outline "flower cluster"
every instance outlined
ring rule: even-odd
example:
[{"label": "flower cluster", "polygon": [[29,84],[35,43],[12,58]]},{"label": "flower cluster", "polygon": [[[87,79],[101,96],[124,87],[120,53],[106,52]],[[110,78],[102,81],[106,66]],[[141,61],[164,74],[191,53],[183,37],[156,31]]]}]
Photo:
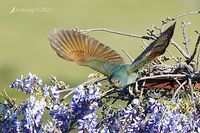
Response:
[{"label": "flower cluster", "polygon": [[41,119],[45,109],[46,105],[45,99],[43,97],[41,100],[37,100],[35,96],[33,95],[31,95],[29,100],[28,98],[27,101],[25,103],[21,103],[20,106],[21,106],[21,110],[18,111],[18,115],[24,116],[22,117],[24,118],[20,121],[22,121],[21,126],[21,132],[39,132],[41,129],[41,123],[42,123]]},{"label": "flower cluster", "polygon": [[38,88],[38,86],[41,86],[42,84],[42,80],[35,75],[36,74],[32,75],[31,73],[29,73],[29,77],[26,79],[22,79],[23,77],[23,75],[21,75],[20,79],[15,79],[17,80],[13,82],[10,87],[13,88],[17,88],[18,92],[20,88],[22,91],[24,90],[26,94],[31,93],[29,94],[33,94],[34,89],[36,92]]},{"label": "flower cluster", "polygon": [[17,115],[16,111],[12,108],[8,107],[10,106],[8,102],[6,100],[3,104],[2,102],[3,107],[0,108],[0,115],[1,113],[0,122],[0,132],[5,132],[5,133],[9,132],[16,133],[20,131],[20,125],[19,118],[15,115]]},{"label": "flower cluster", "polygon": [[[22,79],[22,76],[11,84],[11,88],[25,90],[26,94],[30,94],[30,97],[25,102],[21,103],[17,106],[14,100],[5,95],[6,102],[1,102],[2,107],[0,107],[0,132],[69,132],[76,128],[80,133],[85,132],[99,132],[103,133],[105,132],[109,133],[114,132],[200,132],[200,92],[194,92],[195,96],[195,105],[196,109],[194,109],[189,100],[180,96],[179,99],[171,100],[166,100],[162,95],[162,93],[157,94],[152,88],[149,94],[142,100],[141,104],[137,98],[131,99],[133,101],[124,108],[123,107],[111,109],[111,105],[107,105],[106,102],[109,98],[104,101],[101,97],[100,85],[95,85],[91,84],[86,87],[81,85],[77,87],[70,103],[61,102],[59,99],[60,95],[59,85],[54,84],[50,86],[44,85],[42,88],[42,80],[35,75],[29,73],[29,77],[26,79]],[[45,110],[49,110],[52,120],[48,120],[48,123],[43,123],[42,118]],[[124,90],[120,90],[117,92],[124,92],[120,99],[125,101],[131,96]],[[102,116],[97,115],[97,110],[102,110]],[[112,98],[117,99],[117,97],[109,97]],[[154,94],[154,98],[150,97]]]},{"label": "flower cluster", "polygon": [[97,132],[96,128],[97,124],[97,118],[96,111],[98,110],[99,106],[97,102],[97,101],[100,97],[100,91],[99,93],[100,88],[99,87],[95,88],[92,87],[94,86],[89,86],[84,92],[83,86],[79,86],[76,91],[73,97],[72,98],[72,102],[71,106],[70,106],[73,111],[72,114],[79,117],[78,123],[79,125],[79,131],[82,132],[93,132],[91,133]]},{"label": "flower cluster", "polygon": [[183,111],[180,106],[184,103],[184,104],[187,102],[182,100],[184,99],[176,99],[172,101],[164,101],[160,102],[157,100],[151,98],[150,97],[149,102],[151,106],[148,109],[150,114],[152,115],[148,118],[150,119],[147,123],[151,128],[151,130],[158,132],[192,132],[196,131],[200,132],[200,122],[199,117],[200,119],[200,113],[195,113],[195,111],[193,110]]},{"label": "flower cluster", "polygon": [[113,119],[114,115],[112,117],[111,114],[107,120],[106,118],[104,125],[107,125],[100,131],[107,132],[151,132],[182,132],[186,133],[191,132],[200,132],[200,115],[199,110],[196,114],[194,110],[190,110],[186,112],[182,111],[180,107],[181,104],[183,104],[183,100],[182,99],[178,99],[171,101],[165,101],[163,100],[161,101],[151,98],[150,97],[149,102],[150,106],[148,108],[135,104],[130,104],[126,107],[123,109],[119,109],[118,112],[119,112],[118,117],[115,117],[117,119]]},{"label": "flower cluster", "polygon": [[97,101],[99,98],[100,97],[99,88],[94,88],[94,86],[90,86],[86,88],[85,88],[82,86],[78,86],[76,89],[75,93],[72,98],[71,104],[69,105],[68,106],[63,104],[63,103],[59,105],[58,104],[52,105],[54,104],[49,105],[50,110],[50,114],[53,118],[53,123],[57,123],[53,126],[55,127],[50,128],[50,125],[46,125],[47,128],[48,126],[48,131],[53,131],[58,130],[57,127],[63,132],[68,132],[74,128],[78,123],[79,127],[78,127],[80,132],[96,132],[96,130],[95,128],[97,124],[96,121],[97,117],[96,112],[98,110],[98,106]]}]

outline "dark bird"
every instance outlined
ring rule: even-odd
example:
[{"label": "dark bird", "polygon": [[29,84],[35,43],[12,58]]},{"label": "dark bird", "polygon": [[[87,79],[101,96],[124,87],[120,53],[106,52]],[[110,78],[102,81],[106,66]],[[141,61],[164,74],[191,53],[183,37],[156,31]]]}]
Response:
[{"label": "dark bird", "polygon": [[83,66],[87,66],[107,76],[110,83],[113,87],[118,88],[122,88],[129,84],[134,83],[139,76],[140,76],[137,70],[147,63],[153,60],[158,56],[162,55],[165,51],[169,44],[171,38],[172,38],[175,26],[175,23],[165,31],[153,42],[149,46],[130,64],[125,64],[124,59],[118,54],[113,50],[110,47],[106,46],[95,39],[85,35],[79,32],[60,29],[54,29],[54,33],[50,32],[48,38],[53,49],[56,51],[57,55],[66,60],[71,61],[79,65]]}]

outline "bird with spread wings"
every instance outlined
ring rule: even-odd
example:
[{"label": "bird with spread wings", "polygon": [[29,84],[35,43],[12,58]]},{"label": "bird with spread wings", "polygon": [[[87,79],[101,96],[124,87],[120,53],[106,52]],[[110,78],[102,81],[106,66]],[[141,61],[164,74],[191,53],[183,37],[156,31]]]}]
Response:
[{"label": "bird with spread wings", "polygon": [[54,33],[50,32],[48,38],[52,47],[56,52],[58,56],[66,60],[71,61],[79,65],[83,66],[87,66],[107,76],[110,83],[113,87],[118,88],[122,88],[130,84],[135,82],[138,77],[140,76],[137,70],[147,63],[153,60],[157,57],[163,54],[168,46],[171,39],[174,33],[175,23],[167,29],[138,56],[131,64],[125,64],[124,59],[118,54],[108,46],[106,46],[95,39],[85,35],[79,32],[60,29],[54,29]]}]

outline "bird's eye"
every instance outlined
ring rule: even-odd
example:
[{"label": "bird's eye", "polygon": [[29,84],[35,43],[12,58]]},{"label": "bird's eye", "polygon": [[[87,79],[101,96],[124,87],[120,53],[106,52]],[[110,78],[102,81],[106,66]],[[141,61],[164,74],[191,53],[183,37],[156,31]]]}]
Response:
[{"label": "bird's eye", "polygon": [[119,79],[117,83],[120,83],[120,81]]}]

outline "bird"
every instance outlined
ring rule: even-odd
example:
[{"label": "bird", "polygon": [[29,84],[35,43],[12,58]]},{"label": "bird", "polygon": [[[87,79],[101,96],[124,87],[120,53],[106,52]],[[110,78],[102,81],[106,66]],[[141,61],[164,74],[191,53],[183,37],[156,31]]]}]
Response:
[{"label": "bird", "polygon": [[167,29],[155,40],[130,64],[126,64],[124,60],[116,51],[111,49],[110,47],[103,44],[95,39],[88,36],[77,31],[71,30],[65,30],[61,28],[53,29],[54,32],[50,32],[48,36],[49,41],[52,48],[56,51],[57,55],[63,59],[73,62],[81,66],[86,66],[91,68],[100,73],[101,73],[107,77],[110,84],[114,88],[123,88],[131,84],[136,82],[137,78],[139,78],[140,74],[138,70],[139,70],[147,63],[153,60],[164,53],[169,44],[174,32],[176,22]]}]

